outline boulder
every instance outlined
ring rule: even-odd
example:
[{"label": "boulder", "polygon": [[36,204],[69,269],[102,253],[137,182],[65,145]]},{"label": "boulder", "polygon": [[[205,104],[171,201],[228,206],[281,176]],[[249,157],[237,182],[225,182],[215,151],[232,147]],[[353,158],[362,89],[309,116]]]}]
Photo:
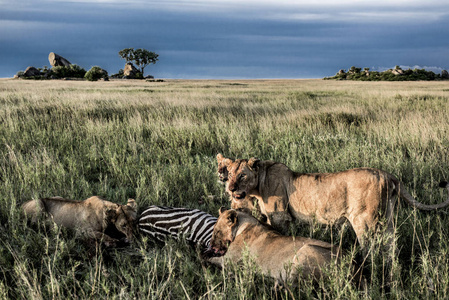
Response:
[{"label": "boulder", "polygon": [[53,52],[51,52],[48,57],[50,63],[52,67],[61,66],[70,66],[71,63],[68,60],[61,56]]},{"label": "boulder", "polygon": [[338,72],[339,75],[345,74],[346,73],[344,69],[340,69]]},{"label": "boulder", "polygon": [[398,75],[403,75],[404,73],[405,72],[401,69],[395,69],[391,71],[393,73],[391,74]]},{"label": "boulder", "polygon": [[135,78],[136,74],[140,71],[136,68],[135,68],[133,64],[129,62],[127,63],[126,63],[123,71],[123,75],[128,79],[130,79]]},{"label": "boulder", "polygon": [[447,70],[442,70],[441,74],[441,78],[445,79],[449,79],[449,74]]},{"label": "boulder", "polygon": [[30,66],[25,70],[24,74],[23,72],[23,77],[27,77],[40,76],[40,71],[34,67]]}]

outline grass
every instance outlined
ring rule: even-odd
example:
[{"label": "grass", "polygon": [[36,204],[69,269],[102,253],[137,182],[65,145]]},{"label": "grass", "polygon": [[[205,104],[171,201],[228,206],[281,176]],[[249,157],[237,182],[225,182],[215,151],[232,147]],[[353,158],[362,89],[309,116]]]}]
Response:
[{"label": "grass", "polygon": [[[380,251],[375,252],[365,271],[368,281],[367,290],[361,290],[348,283],[348,268],[330,267],[328,276],[316,284],[301,279],[299,287],[288,287],[279,291],[273,290],[274,282],[258,273],[249,259],[243,268],[235,266],[222,270],[203,265],[196,251],[184,244],[169,241],[166,246],[155,245],[141,237],[130,247],[118,250],[101,249],[64,229],[49,225],[29,226],[20,213],[19,205],[32,198],[59,196],[81,200],[95,194],[117,203],[125,203],[129,197],[135,198],[141,209],[153,204],[197,208],[216,215],[219,207],[229,205],[223,187],[217,181],[215,155],[220,152],[229,157],[269,159],[282,162],[297,172],[333,172],[361,166],[380,168],[397,176],[417,199],[425,203],[437,203],[447,198],[447,192],[437,188],[439,181],[448,179],[449,94],[445,82],[342,82],[315,80],[199,81],[168,81],[159,83],[139,81],[85,82],[0,80],[0,298],[15,299],[109,298],[114,299],[235,299],[270,298],[369,299],[382,297],[398,299],[425,298],[447,298],[449,291],[448,231],[449,220],[446,213],[425,213],[400,204],[396,216],[397,259],[392,262],[393,281],[389,289],[383,289],[385,258]],[[351,250],[356,237],[351,229],[341,232],[336,228],[315,226],[297,226],[295,233],[337,243]]]}]

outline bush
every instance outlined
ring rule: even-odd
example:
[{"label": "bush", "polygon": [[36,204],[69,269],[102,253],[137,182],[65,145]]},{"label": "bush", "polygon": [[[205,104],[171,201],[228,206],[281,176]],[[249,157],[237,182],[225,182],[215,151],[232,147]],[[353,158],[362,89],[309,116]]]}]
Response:
[{"label": "bush", "polygon": [[113,74],[109,77],[114,78],[122,78],[124,75],[124,71],[125,70],[121,69],[117,72],[119,73]]},{"label": "bush", "polygon": [[106,79],[107,77],[108,79],[108,74],[106,70],[104,70],[98,66],[94,66],[88,71],[86,73],[84,77],[86,80],[91,81],[96,81],[102,78]]},{"label": "bush", "polygon": [[134,79],[144,79],[143,74],[141,72],[137,72],[135,75]]},{"label": "bush", "polygon": [[75,64],[71,64],[70,66],[58,66],[54,67],[50,70],[51,74],[49,75],[53,75],[56,78],[60,79],[61,78],[69,77],[78,78],[82,78],[86,75],[86,70]]},{"label": "bush", "polygon": [[75,64],[71,64],[68,68],[69,68],[70,77],[83,78],[85,76],[86,70],[83,68]]}]

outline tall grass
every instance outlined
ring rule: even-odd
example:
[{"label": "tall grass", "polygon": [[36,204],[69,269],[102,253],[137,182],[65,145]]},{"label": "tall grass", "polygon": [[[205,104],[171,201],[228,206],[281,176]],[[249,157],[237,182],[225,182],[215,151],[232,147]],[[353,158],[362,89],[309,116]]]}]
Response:
[{"label": "tall grass", "polygon": [[[118,203],[125,203],[128,198],[135,198],[141,208],[154,204],[198,208],[215,215],[220,206],[229,204],[222,186],[217,183],[215,155],[220,152],[229,157],[270,159],[282,162],[297,172],[333,172],[361,166],[380,168],[397,176],[417,199],[425,203],[439,203],[448,195],[437,187],[439,181],[449,178],[447,150],[449,146],[449,93],[445,82],[341,82],[314,80],[226,81],[170,81],[159,83],[136,81],[86,82],[1,80],[0,89],[0,298],[51,299],[79,298],[144,299],[223,299],[318,298],[322,299],[387,297],[401,299],[436,297],[447,298],[449,289],[448,232],[449,219],[445,213],[424,213],[399,204],[396,216],[397,259],[392,263],[393,281],[388,289],[384,289],[383,268],[387,265],[381,251],[375,252],[365,271],[368,287],[362,291],[349,282],[348,268],[330,267],[328,276],[316,285],[303,279],[298,286],[275,290],[273,281],[261,275],[249,261],[244,267],[232,266],[223,270],[204,265],[195,250],[182,243],[170,242],[163,247],[141,238],[129,248],[118,250],[104,250],[79,238],[71,232],[46,224],[30,227],[19,212],[20,204],[32,198],[59,196],[81,200],[95,194]],[[336,228],[316,226],[298,226],[295,233],[341,244],[348,250],[353,248],[355,236],[351,228],[342,233]]]}]

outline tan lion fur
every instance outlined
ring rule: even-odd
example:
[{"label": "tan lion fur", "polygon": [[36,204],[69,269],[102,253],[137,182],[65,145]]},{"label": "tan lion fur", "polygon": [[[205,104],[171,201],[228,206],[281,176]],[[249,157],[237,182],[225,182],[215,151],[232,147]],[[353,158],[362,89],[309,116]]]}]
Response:
[{"label": "tan lion fur", "polygon": [[[351,224],[362,247],[366,246],[368,234],[373,234],[383,218],[386,222],[383,227],[392,235],[394,231],[393,224],[393,211],[398,194],[411,205],[422,210],[436,210],[449,205],[449,198],[443,203],[432,205],[426,205],[415,200],[407,191],[402,183],[392,175],[384,171],[370,168],[358,168],[335,173],[296,173],[283,164],[272,161],[264,161],[254,158],[248,159],[238,159],[227,164],[228,175],[227,190],[235,199],[243,200],[248,197],[257,197],[262,213],[268,217],[268,222],[282,232],[287,232],[290,221],[294,218],[301,221],[309,222],[315,220],[323,224],[332,224],[339,223],[347,219]],[[439,186],[449,188],[449,183],[443,182]]]},{"label": "tan lion fur", "polygon": [[137,207],[134,199],[129,199],[127,205],[121,205],[93,196],[83,201],[79,201],[66,199],[60,197],[44,198],[36,200],[31,200],[23,204],[22,208],[26,216],[30,217],[32,222],[36,222],[40,217],[49,218],[57,224],[80,232],[87,237],[101,240],[108,246],[116,246],[119,240],[127,242],[133,240],[134,223],[136,219],[137,211]]},{"label": "tan lion fur", "polygon": [[243,253],[249,253],[261,270],[263,274],[271,276],[281,283],[292,279],[294,283],[299,277],[307,277],[311,276],[317,280],[322,274],[322,268],[329,264],[332,260],[336,260],[339,255],[339,248],[328,243],[322,241],[301,237],[283,236],[268,225],[259,221],[245,212],[233,209],[224,211],[221,208],[220,215],[214,228],[211,243],[212,251],[217,255],[224,255],[223,260],[225,261],[229,260],[236,263],[240,262],[243,257]]},{"label": "tan lion fur", "polygon": [[[266,223],[266,217],[261,212],[259,205],[257,205],[257,199],[254,197],[245,197],[245,199],[237,199],[233,197],[231,192],[227,191],[231,204],[231,209],[242,209],[251,214],[260,220]],[[219,181],[225,184],[228,180],[228,173],[227,166],[233,163],[233,160],[229,158],[225,158],[222,154],[218,154],[216,158],[217,158],[217,172],[219,179]]]}]

